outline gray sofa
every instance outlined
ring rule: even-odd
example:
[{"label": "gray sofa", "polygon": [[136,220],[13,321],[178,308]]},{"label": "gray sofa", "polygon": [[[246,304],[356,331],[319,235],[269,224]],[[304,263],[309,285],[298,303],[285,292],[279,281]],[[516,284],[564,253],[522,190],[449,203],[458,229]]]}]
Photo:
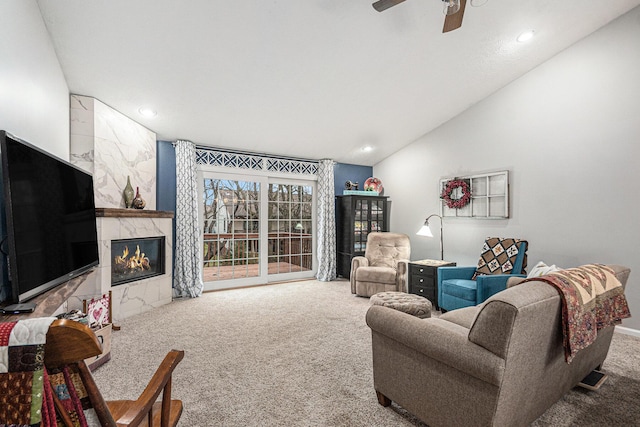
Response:
[{"label": "gray sofa", "polygon": [[[565,363],[561,329],[561,300],[557,289],[543,282],[531,281],[505,290],[493,296],[481,305],[450,311],[437,318],[420,319],[383,306],[371,306],[365,318],[372,332],[373,365],[374,385],[380,404],[387,406],[394,401],[432,427],[443,426],[525,426],[530,424],[595,368],[600,366],[606,358],[614,328],[610,327],[601,330],[595,343],[578,353],[570,364]],[[626,267],[611,265],[624,287],[631,271]]]}]

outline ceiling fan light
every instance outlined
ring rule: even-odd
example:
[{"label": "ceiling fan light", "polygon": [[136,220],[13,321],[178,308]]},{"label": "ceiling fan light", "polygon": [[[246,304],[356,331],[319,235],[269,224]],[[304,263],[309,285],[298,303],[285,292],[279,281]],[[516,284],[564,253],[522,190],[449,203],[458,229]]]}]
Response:
[{"label": "ceiling fan light", "polygon": [[482,6],[488,2],[488,0],[471,0],[470,2],[472,7],[478,7]]},{"label": "ceiling fan light", "polygon": [[446,15],[452,15],[456,13],[460,10],[460,0],[443,0],[444,5],[443,12]]}]

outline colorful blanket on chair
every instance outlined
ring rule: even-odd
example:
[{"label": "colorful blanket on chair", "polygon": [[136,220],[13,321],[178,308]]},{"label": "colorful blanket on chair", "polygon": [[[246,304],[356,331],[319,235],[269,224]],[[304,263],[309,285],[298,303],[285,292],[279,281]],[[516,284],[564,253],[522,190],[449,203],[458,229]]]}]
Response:
[{"label": "colorful blanket on chair", "polygon": [[621,320],[631,316],[628,307],[623,288],[612,269],[603,265],[592,264],[570,269],[557,271],[543,276],[527,279],[521,283],[529,281],[542,281],[553,286],[559,291],[562,302],[562,318],[563,340],[566,362],[570,363],[578,351],[585,348],[597,339],[597,331],[605,327],[619,324]]},{"label": "colorful blanket on chair", "polygon": [[519,274],[524,273],[527,266],[527,259],[526,250],[523,259],[522,270],[513,272],[514,263],[520,251],[520,244],[528,242],[524,240],[511,238],[492,238],[490,237],[485,240],[479,260],[474,274],[471,279],[474,280],[481,275],[504,274]]},{"label": "colorful blanket on chair", "polygon": [[[59,400],[62,408],[58,408],[58,411],[63,410],[68,415],[74,426],[81,427],[101,426],[92,405],[78,369],[76,365],[68,365],[62,368],[51,370],[48,374],[52,391]],[[57,417],[58,426],[65,426],[59,413]]]},{"label": "colorful blanket on chair", "polygon": [[47,317],[0,323],[0,426],[19,426],[48,425],[46,420],[50,421],[52,416],[55,424],[55,413],[51,413],[47,405],[43,406],[44,393],[49,389],[44,386],[46,379],[46,373],[44,367],[44,346],[48,329],[55,318]]},{"label": "colorful blanket on chair", "polygon": [[0,427],[32,427],[36,426],[49,427],[64,426],[62,419],[56,410],[54,402],[54,395],[75,426],[79,427],[100,426],[99,422],[91,405],[85,388],[75,366],[68,366],[48,372],[44,365],[46,336],[54,317],[43,317],[10,322],[0,323]]}]

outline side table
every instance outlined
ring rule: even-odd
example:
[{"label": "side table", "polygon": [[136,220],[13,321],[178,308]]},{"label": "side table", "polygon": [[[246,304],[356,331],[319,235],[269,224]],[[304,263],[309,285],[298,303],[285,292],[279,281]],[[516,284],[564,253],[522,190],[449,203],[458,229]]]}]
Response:
[{"label": "side table", "polygon": [[437,275],[437,271],[438,267],[451,266],[456,266],[455,262],[437,260],[425,259],[426,260],[410,261],[409,266],[408,291],[413,294],[419,295],[425,297],[431,301],[436,311],[439,310],[438,298]]}]

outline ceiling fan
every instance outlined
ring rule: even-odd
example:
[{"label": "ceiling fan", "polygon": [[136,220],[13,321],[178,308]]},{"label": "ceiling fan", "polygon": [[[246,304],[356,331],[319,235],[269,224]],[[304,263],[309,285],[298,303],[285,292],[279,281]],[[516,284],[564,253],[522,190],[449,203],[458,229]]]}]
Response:
[{"label": "ceiling fan", "polygon": [[[467,0],[442,0],[444,4],[444,10],[445,18],[443,32],[444,33],[457,29],[461,27]],[[379,0],[373,3],[373,8],[379,12],[381,12],[406,0]],[[488,0],[476,0],[478,1],[471,0],[472,6],[479,6],[485,3]]]}]

